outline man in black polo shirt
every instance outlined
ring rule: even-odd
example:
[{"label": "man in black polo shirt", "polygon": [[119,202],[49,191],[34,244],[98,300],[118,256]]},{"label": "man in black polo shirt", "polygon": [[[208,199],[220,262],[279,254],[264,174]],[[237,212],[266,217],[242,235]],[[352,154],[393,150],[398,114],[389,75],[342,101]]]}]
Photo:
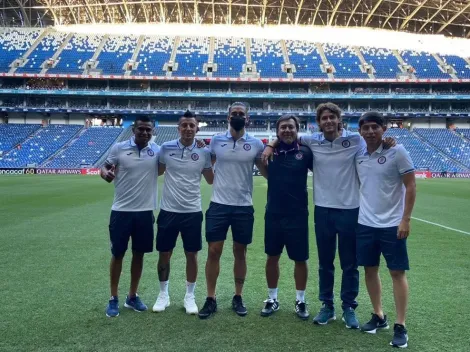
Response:
[{"label": "man in black polo shirt", "polygon": [[306,320],[309,316],[305,302],[305,292],[308,274],[307,261],[309,257],[308,224],[308,200],[307,183],[308,169],[312,169],[313,157],[310,148],[298,145],[297,136],[299,129],[299,119],[292,115],[284,115],[276,123],[277,136],[280,141],[279,146],[275,148],[273,158],[268,165],[268,183],[267,202],[265,218],[265,251],[267,255],[266,270],[266,276],[268,287],[268,299],[264,301],[265,305],[261,312],[261,316],[269,316],[279,309],[279,303],[277,299],[279,272],[279,259],[285,245],[290,260],[295,261],[294,273],[296,288],[296,294],[295,311],[299,318]]}]

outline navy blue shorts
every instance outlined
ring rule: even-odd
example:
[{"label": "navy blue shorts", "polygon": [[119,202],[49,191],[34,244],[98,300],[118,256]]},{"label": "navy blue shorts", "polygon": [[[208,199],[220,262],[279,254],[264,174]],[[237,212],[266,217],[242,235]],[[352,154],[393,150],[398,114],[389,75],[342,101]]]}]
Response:
[{"label": "navy blue shorts", "polygon": [[308,212],[293,214],[278,214],[266,212],[265,215],[265,253],[269,256],[278,256],[282,254],[285,245],[288,256],[291,260],[301,262],[309,260],[309,247]]},{"label": "navy blue shorts", "polygon": [[254,218],[254,210],[253,206],[235,206],[227,205],[211,202],[206,214],[206,219],[205,223],[206,231],[206,238],[207,242],[225,241],[229,227],[231,227],[233,241],[242,244],[247,245],[252,243]]},{"label": "navy blue shorts", "polygon": [[128,212],[112,210],[110,218],[109,231],[110,235],[111,249],[113,256],[119,258],[123,256],[127,250],[129,239],[132,238],[132,250],[141,253],[148,253],[153,251],[154,228],[155,218],[152,211]]},{"label": "navy blue shorts", "polygon": [[188,252],[199,252],[202,248],[202,226],[203,216],[202,212],[182,213],[169,212],[164,210],[160,210],[157,220],[157,226],[156,249],[160,252],[169,252],[175,248],[179,233],[181,233],[184,250]]},{"label": "navy blue shorts", "polygon": [[409,263],[407,251],[406,239],[397,239],[398,227],[379,228],[375,228],[359,224],[357,230],[357,241],[356,241],[358,265],[368,267],[379,266],[380,262],[380,255],[383,254],[387,263],[388,269],[400,271],[405,270],[409,270]]}]

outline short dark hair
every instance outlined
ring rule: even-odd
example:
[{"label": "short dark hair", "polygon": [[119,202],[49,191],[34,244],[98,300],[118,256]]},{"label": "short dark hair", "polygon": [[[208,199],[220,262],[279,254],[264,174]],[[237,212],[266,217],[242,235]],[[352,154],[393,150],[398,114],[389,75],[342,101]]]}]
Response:
[{"label": "short dark hair", "polygon": [[188,110],[179,118],[178,122],[178,126],[181,122],[181,119],[185,119],[183,118],[189,119],[194,118],[198,124],[198,122],[199,122],[196,115],[194,113],[189,110]]},{"label": "short dark hair", "polygon": [[149,122],[153,124],[151,125],[154,125],[154,121],[147,115],[137,115],[134,121],[134,126],[136,126],[138,121],[145,122]]},{"label": "short dark hair", "polygon": [[319,122],[320,118],[320,117],[325,110],[329,110],[330,111],[340,119],[342,118],[341,113],[342,115],[342,112],[339,106],[333,103],[329,102],[321,104],[317,107],[316,113],[316,117],[317,123]]},{"label": "short dark hair", "polygon": [[295,117],[297,116],[291,114],[287,114],[280,117],[276,122],[276,133],[278,133],[280,123],[285,121],[292,120],[290,119],[294,120],[297,132],[299,131],[300,127],[300,123],[298,117]]},{"label": "short dark hair", "polygon": [[359,122],[359,129],[366,122],[374,122],[381,126],[382,127],[384,127],[386,123],[384,116],[380,113],[376,111],[370,111],[365,113],[360,117]]},{"label": "short dark hair", "polygon": [[249,109],[248,104],[241,102],[235,102],[231,104],[228,111],[230,113],[233,108],[236,107],[243,107],[247,112],[247,114]]}]

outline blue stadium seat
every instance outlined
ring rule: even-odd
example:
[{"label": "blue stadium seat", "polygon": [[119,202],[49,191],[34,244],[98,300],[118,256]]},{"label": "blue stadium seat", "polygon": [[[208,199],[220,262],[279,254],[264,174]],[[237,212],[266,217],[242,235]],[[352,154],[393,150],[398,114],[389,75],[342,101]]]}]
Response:
[{"label": "blue stadium seat", "polygon": [[440,55],[444,62],[451,66],[456,70],[456,74],[458,78],[463,79],[470,79],[470,66],[463,58],[453,55]]},{"label": "blue stadium seat", "polygon": [[448,129],[442,128],[436,128],[426,129],[418,128],[413,130],[429,143],[437,148],[442,153],[456,160],[470,169],[470,142],[469,142]]},{"label": "blue stadium seat", "polygon": [[197,37],[185,38],[181,38],[179,46],[176,52],[175,62],[178,63],[178,69],[174,74],[175,76],[190,77],[205,77],[207,73],[203,72],[204,64],[208,62],[209,50],[209,44],[210,42],[208,37]]},{"label": "blue stadium seat", "polygon": [[143,42],[136,60],[139,64],[137,68],[132,71],[132,75],[165,76],[165,71],[163,71],[164,64],[168,62],[170,58],[172,47],[174,42],[174,38],[166,37],[146,37]]},{"label": "blue stadium seat", "polygon": [[246,50],[245,40],[240,38],[217,38],[216,41],[214,56],[214,61],[217,65],[217,71],[213,73],[213,77],[239,77],[243,69],[243,65],[246,64]]},{"label": "blue stadium seat", "polygon": [[450,75],[441,71],[438,66],[439,64],[436,60],[431,54],[422,52],[408,51],[403,51],[400,53],[405,62],[412,66],[416,70],[415,74],[417,78],[440,79],[449,79],[452,77]]},{"label": "blue stadium seat", "polygon": [[70,141],[70,146],[65,149],[58,154],[49,162],[44,165],[45,167],[56,168],[78,168],[82,165],[94,165],[98,160],[112,145],[124,130],[122,128],[102,127],[93,127],[87,129],[74,140]]},{"label": "blue stadium seat", "polygon": [[256,39],[256,38],[252,40],[251,50],[252,62],[255,63],[261,78],[285,78],[287,77],[286,73],[282,71],[282,66],[284,63],[284,59],[282,50],[281,41],[277,40],[270,40]]},{"label": "blue stadium seat", "polygon": [[59,60],[55,67],[48,70],[47,73],[57,74],[58,73],[82,74],[84,70],[83,65],[92,58],[102,39],[102,36],[93,34],[89,35],[75,34],[70,40],[62,51],[58,59]]},{"label": "blue stadium seat", "polygon": [[20,148],[12,150],[8,153],[0,157],[0,167],[14,168],[17,167],[25,167],[29,164],[37,164],[39,165],[65,145],[83,126],[77,125],[49,125],[51,126],[39,128],[33,135],[22,142]]},{"label": "blue stadium seat", "polygon": [[15,71],[18,73],[40,73],[42,69],[41,65],[48,59],[50,59],[59,48],[67,36],[67,33],[61,32],[51,32],[41,39],[41,40],[37,47],[31,52],[27,58],[27,62],[24,67],[20,67]]},{"label": "blue stadium seat", "polygon": [[0,152],[6,153],[7,152],[16,146],[41,127],[40,125],[11,124],[0,124]]},{"label": "blue stadium seat", "polygon": [[124,64],[131,58],[137,45],[137,37],[125,36],[124,37],[118,36],[109,36],[102,50],[97,59],[98,63],[97,69],[102,70],[102,74],[107,75],[122,75],[126,72],[123,68]]},{"label": "blue stadium seat", "polygon": [[391,49],[376,48],[364,47],[360,47],[359,49],[365,60],[375,68],[375,77],[381,79],[393,79],[397,78],[397,73],[401,72],[398,66],[400,64],[398,60],[394,55]]},{"label": "blue stadium seat", "polygon": [[333,74],[337,78],[350,79],[357,78],[369,78],[368,74],[362,72],[360,68],[361,62],[359,58],[351,47],[342,46],[342,45],[327,44],[323,44],[323,50],[327,59],[328,63],[332,64],[335,68],[336,72]]},{"label": "blue stadium seat", "polygon": [[286,40],[286,45],[289,57],[290,63],[295,65],[296,71],[294,74],[294,78],[328,78],[328,75],[321,70],[322,59],[321,58],[314,43],[303,41],[294,41]]},{"label": "blue stadium seat", "polygon": [[19,58],[25,54],[26,52],[33,44],[39,36],[42,30],[40,29],[29,29],[17,28],[13,29],[7,28],[0,28],[0,72],[7,72],[11,69],[9,66],[14,60]]}]

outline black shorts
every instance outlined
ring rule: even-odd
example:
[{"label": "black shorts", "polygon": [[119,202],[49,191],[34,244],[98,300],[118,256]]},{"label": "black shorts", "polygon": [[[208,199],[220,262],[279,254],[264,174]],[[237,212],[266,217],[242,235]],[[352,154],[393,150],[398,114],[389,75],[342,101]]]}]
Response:
[{"label": "black shorts", "polygon": [[182,213],[169,212],[161,209],[157,219],[157,226],[156,249],[160,252],[168,252],[174,249],[176,245],[178,234],[181,233],[184,250],[188,252],[199,252],[202,248],[202,226],[203,216],[202,212]]},{"label": "black shorts", "polygon": [[359,224],[357,230],[356,250],[358,263],[359,266],[379,266],[380,262],[380,254],[384,256],[389,270],[395,270],[400,271],[405,270],[409,270],[409,263],[407,251],[406,239],[397,239],[398,227],[378,228],[371,227]]},{"label": "black shorts", "polygon": [[211,202],[206,214],[206,220],[205,224],[206,230],[206,238],[207,242],[225,241],[229,227],[231,227],[233,241],[242,244],[247,245],[252,243],[254,218],[254,210],[253,206],[235,206],[227,205]]},{"label": "black shorts", "polygon": [[298,262],[307,261],[309,257],[309,245],[308,212],[293,214],[278,214],[266,212],[265,217],[265,253],[269,256],[278,256],[282,254],[284,246],[285,246],[290,259]]},{"label": "black shorts", "polygon": [[129,239],[132,238],[132,250],[141,253],[147,253],[153,251],[154,230],[153,226],[155,222],[153,211],[128,212],[112,210],[110,218],[109,231],[110,235],[111,249],[113,256],[118,258],[123,256],[127,250]]}]

